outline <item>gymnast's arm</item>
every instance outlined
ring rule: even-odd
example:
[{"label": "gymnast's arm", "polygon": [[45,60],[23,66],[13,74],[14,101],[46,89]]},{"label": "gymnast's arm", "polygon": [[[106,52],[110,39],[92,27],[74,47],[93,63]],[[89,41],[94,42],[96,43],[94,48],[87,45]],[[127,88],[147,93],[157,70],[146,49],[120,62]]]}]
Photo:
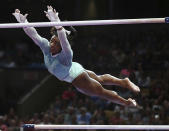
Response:
[{"label": "gymnast's arm", "polygon": [[[36,28],[31,27],[28,27],[24,28],[25,33],[26,33],[39,47],[42,42],[43,38],[39,35],[35,29]],[[13,14],[18,22],[21,23],[28,23],[27,18],[26,18],[28,14],[22,15],[24,14],[21,14],[19,9],[15,9],[15,12]]]},{"label": "gymnast's arm", "polygon": [[[68,58],[72,57],[73,53],[70,45],[68,39],[67,41],[66,30],[61,26],[55,26],[55,27],[57,30],[58,38],[59,38],[62,49],[62,53],[65,55],[63,56],[70,57]],[[58,16],[58,12],[56,12],[55,8],[54,10],[52,6],[47,6],[48,11],[47,9],[47,11],[44,11],[48,19],[52,22],[60,22],[60,20]]]},{"label": "gymnast's arm", "polygon": [[37,32],[35,28],[31,27],[25,27],[27,28],[23,28],[24,32],[34,41],[36,45],[40,46],[41,42],[42,44],[42,39],[43,39]]},{"label": "gymnast's arm", "polygon": [[59,38],[62,49],[62,51],[65,55],[72,56],[73,55],[73,51],[72,50],[69,42],[66,35],[65,29],[62,27],[58,29],[57,30],[58,38]]}]

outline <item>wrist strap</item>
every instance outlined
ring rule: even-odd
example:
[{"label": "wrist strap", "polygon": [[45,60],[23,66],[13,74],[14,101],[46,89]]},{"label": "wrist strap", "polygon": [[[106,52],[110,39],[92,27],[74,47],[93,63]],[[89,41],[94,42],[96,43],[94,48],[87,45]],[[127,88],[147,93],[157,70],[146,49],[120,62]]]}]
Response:
[{"label": "wrist strap", "polygon": [[56,30],[59,31],[63,29],[63,27],[59,28]]}]

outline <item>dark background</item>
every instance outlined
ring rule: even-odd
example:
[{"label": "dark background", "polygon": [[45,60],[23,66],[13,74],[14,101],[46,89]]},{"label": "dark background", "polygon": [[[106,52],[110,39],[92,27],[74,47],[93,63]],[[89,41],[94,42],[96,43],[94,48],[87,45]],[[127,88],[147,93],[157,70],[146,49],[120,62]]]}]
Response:
[{"label": "dark background", "polygon": [[46,8],[46,5],[53,5],[61,15],[64,19],[76,20],[80,20],[89,19],[89,17],[94,13],[93,17],[93,18],[97,19],[126,18],[131,18],[152,17],[162,17],[167,16],[168,2],[167,0],[159,1],[161,0],[151,0],[147,1],[145,0],[139,1],[129,0],[131,1],[115,0],[98,0],[100,1],[94,0],[87,0],[83,1],[75,0],[68,1],[64,0],[45,0],[37,1],[29,0],[17,1],[11,0],[1,1],[1,22],[10,23],[8,22],[13,22],[13,20],[10,16],[14,9],[18,8],[25,13],[29,13],[32,22],[33,21],[40,21],[45,19],[43,12]]},{"label": "dark background", "polygon": [[[37,22],[48,21],[45,16],[43,11],[46,10],[46,5],[51,5],[61,14],[59,15],[62,20],[78,20],[111,19],[116,19],[139,18],[147,18],[166,17],[168,14],[168,1],[166,0],[151,0],[147,1],[147,0],[138,1],[132,0],[128,1],[120,0],[84,0],[86,1],[78,0],[69,0],[71,1],[63,0],[35,0],[37,1],[29,0],[6,0],[1,2],[0,7],[0,23],[13,23],[17,21],[15,19],[11,14],[16,8],[20,9],[23,14],[27,13],[29,14],[28,19],[31,22]],[[1,35],[0,39],[5,45],[5,41],[11,40],[12,39],[15,41],[23,40],[24,35],[22,31],[19,31],[22,29],[0,29],[0,35]],[[48,37],[49,35],[48,30],[49,32],[49,28],[41,28],[43,34]],[[85,27],[81,27],[80,29],[85,29]],[[91,29],[95,27],[93,27],[88,28]],[[80,31],[81,34],[84,31]],[[85,33],[85,35],[87,34],[89,33]],[[11,42],[6,42],[9,43]]]},{"label": "dark background", "polygon": [[[10,14],[17,8],[20,9],[23,14],[27,13],[29,14],[28,19],[31,22],[35,22],[48,21],[45,17],[44,12],[42,11],[46,10],[46,5],[51,5],[61,14],[59,15],[62,20],[83,20],[104,19],[115,19],[136,18],[147,18],[164,17],[168,15],[168,1],[166,0],[151,0],[147,1],[147,0],[138,1],[132,0],[128,1],[120,0],[84,0],[86,1],[78,0],[73,0],[69,1],[65,0],[35,0],[37,1],[29,0],[16,0],[18,1],[12,0],[6,0],[1,2],[0,9],[0,22],[3,23],[12,23],[16,22],[15,18]],[[0,31],[1,37],[1,41],[5,40],[10,36],[11,39],[17,39],[15,40],[21,39],[23,38],[20,38],[22,32],[18,29],[1,29]],[[40,29],[47,31],[48,31],[46,28],[46,30],[42,28]],[[48,33],[45,34],[48,35]]]}]

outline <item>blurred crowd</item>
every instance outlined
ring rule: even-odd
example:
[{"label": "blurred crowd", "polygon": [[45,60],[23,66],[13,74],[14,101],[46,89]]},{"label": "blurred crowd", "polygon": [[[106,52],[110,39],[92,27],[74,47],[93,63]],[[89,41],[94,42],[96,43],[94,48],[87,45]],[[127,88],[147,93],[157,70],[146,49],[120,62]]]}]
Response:
[{"label": "blurred crowd", "polygon": [[[24,118],[19,118],[12,107],[8,113],[0,117],[0,126],[5,129],[12,130],[24,123],[47,124],[95,124],[99,125],[106,124],[114,125],[125,124],[129,125],[132,124],[169,124],[169,96],[168,98],[169,87],[169,30],[166,29],[152,30],[145,31],[127,32],[122,33],[118,32],[106,33],[100,33],[97,35],[85,37],[79,37],[71,44],[74,52],[74,60],[79,62],[86,68],[94,71],[99,74],[108,73],[116,76],[122,78],[128,77],[141,88],[141,94],[136,95],[129,91],[115,86],[105,87],[110,89],[115,90],[122,96],[126,98],[133,96],[139,104],[141,108],[131,108],[123,107],[95,97],[89,97],[81,94],[72,88],[71,87],[64,91],[63,94],[57,95],[56,99],[46,111],[32,114],[32,116],[28,116]],[[40,68],[44,67],[43,62],[40,51],[30,49],[28,44],[24,43],[19,44],[15,44],[12,51],[10,51],[12,45],[0,45],[0,66],[8,68],[19,67],[33,67]],[[29,52],[29,56],[28,54],[24,52]]]},{"label": "blurred crowd", "polygon": [[[20,126],[25,123],[34,124],[52,124],[61,125],[65,124],[72,125],[70,124],[81,125],[81,124],[86,125],[90,124],[93,125],[105,125],[103,124],[113,125],[128,124],[126,125],[139,124],[168,124],[168,118],[169,120],[168,114],[169,104],[168,100],[164,100],[162,103],[158,103],[158,100],[145,98],[145,94],[142,92],[143,98],[140,98],[142,108],[129,108],[120,106],[112,103],[108,101],[102,100],[96,97],[88,97],[81,94],[75,90],[70,87],[61,94],[56,97],[55,101],[51,103],[51,104],[45,112],[35,113],[30,116],[26,116],[23,118],[19,118],[12,107],[9,112],[9,113],[3,116],[0,116],[0,125],[2,130],[7,131],[18,131]],[[29,131],[33,131],[33,129],[29,129]]]},{"label": "blurred crowd", "polygon": [[[0,67],[5,68],[38,68],[44,68],[43,62],[42,60],[43,57],[38,48],[34,48],[34,44],[30,44],[25,40],[17,42],[12,43],[12,42],[8,40],[7,43],[2,41],[2,43],[6,43],[0,45]],[[25,38],[27,37],[26,35]]]}]

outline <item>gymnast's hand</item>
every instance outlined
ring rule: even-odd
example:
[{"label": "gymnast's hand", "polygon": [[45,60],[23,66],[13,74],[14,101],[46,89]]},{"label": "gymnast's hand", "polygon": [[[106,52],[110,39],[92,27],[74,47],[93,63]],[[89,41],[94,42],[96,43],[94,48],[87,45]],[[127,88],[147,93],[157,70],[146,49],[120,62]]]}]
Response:
[{"label": "gymnast's hand", "polygon": [[52,6],[47,6],[47,9],[49,10],[45,11],[44,11],[46,15],[47,18],[52,22],[60,22],[60,20],[58,16],[58,14],[60,13],[56,12],[55,8],[54,10]]},{"label": "gymnast's hand", "polygon": [[[55,8],[54,10],[52,6],[47,6],[47,9],[49,10],[45,11],[44,11],[46,15],[47,18],[52,22],[60,22],[60,20],[58,16],[58,14],[60,13],[56,12]],[[60,26],[56,26],[56,29],[60,29],[62,27]]]},{"label": "gymnast's hand", "polygon": [[19,9],[15,9],[15,11],[16,12],[12,13],[15,17],[18,22],[21,23],[27,23],[28,22],[26,16],[27,18],[28,14],[22,15],[24,14],[21,14]]}]

